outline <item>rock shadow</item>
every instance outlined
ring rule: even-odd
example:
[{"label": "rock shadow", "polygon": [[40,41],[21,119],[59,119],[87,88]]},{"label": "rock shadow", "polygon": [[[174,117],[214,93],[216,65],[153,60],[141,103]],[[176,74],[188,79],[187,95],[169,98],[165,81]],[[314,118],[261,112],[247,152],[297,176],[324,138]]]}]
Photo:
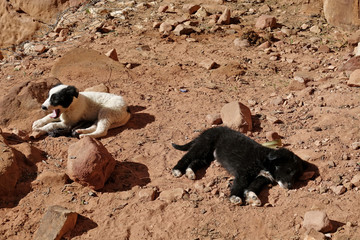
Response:
[{"label": "rock shadow", "polygon": [[75,237],[80,236],[92,229],[98,227],[98,224],[86,217],[79,214],[78,215],[78,216],[75,227],[70,232],[66,233],[63,237],[67,239],[71,239]]},{"label": "rock shadow", "polygon": [[148,172],[148,169],[146,165],[140,163],[130,162],[117,162],[115,168],[105,185],[100,191],[103,192],[111,192],[126,191],[131,189],[135,186],[144,186],[151,182],[150,176]]}]

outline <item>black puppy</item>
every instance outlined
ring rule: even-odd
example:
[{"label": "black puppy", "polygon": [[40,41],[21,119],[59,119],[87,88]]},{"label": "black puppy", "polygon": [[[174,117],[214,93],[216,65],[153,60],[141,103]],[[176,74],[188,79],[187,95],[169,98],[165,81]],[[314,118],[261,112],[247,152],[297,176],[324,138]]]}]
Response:
[{"label": "black puppy", "polygon": [[180,160],[171,172],[176,177],[180,177],[184,172],[189,179],[195,179],[195,172],[202,168],[207,168],[214,159],[215,159],[235,177],[231,190],[230,202],[237,204],[241,204],[244,199],[246,203],[255,206],[260,206],[261,202],[257,195],[265,184],[276,182],[282,187],[286,189],[292,188],[295,180],[302,175],[304,161],[302,160],[292,152],[283,148],[276,150],[265,147],[244,135],[227,127],[215,127],[205,131],[192,141],[184,145],[172,144],[174,148],[184,151],[188,151]]}]

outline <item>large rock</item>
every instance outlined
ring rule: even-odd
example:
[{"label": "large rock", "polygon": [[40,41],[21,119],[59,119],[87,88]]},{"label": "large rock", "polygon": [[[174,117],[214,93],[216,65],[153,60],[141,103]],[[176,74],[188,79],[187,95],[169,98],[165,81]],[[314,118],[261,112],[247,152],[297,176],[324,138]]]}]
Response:
[{"label": "large rock", "polygon": [[14,192],[15,188],[15,187],[20,176],[20,171],[16,158],[15,154],[13,150],[7,143],[1,133],[0,135],[0,198],[5,197],[12,194]]},{"label": "large rock", "polygon": [[8,93],[0,99],[0,125],[4,126],[13,127],[20,129],[27,130],[31,130],[32,122],[37,119],[45,115],[41,109],[41,105],[47,97],[49,89],[56,84],[60,82],[58,79],[52,78],[47,78],[34,81],[29,81],[11,88]]},{"label": "large rock", "polygon": [[245,133],[252,130],[252,125],[251,112],[249,108],[240,102],[234,101],[223,106],[221,110],[221,117],[224,124],[225,125],[231,128],[236,130],[240,130],[241,132]]},{"label": "large rock", "polygon": [[304,228],[309,229],[307,230],[313,229],[319,232],[327,233],[327,232],[331,231],[333,227],[332,226],[331,222],[326,213],[326,212],[318,210],[316,210],[312,211],[306,212],[304,217],[303,224]]},{"label": "large rock", "polygon": [[78,214],[77,213],[60,206],[55,205],[49,207],[41,220],[39,229],[36,231],[34,239],[37,240],[60,240],[64,234],[71,230],[75,227],[77,219]]},{"label": "large rock", "polygon": [[359,0],[324,0],[324,6],[323,4],[324,14],[326,19],[330,24],[341,27],[355,25],[360,25],[360,21],[358,17],[359,6],[358,1]]},{"label": "large rock", "polygon": [[266,15],[262,15],[256,20],[255,27],[259,29],[263,29],[268,27],[273,28],[276,26],[276,18],[274,16]]},{"label": "large rock", "polygon": [[360,87],[360,69],[357,69],[351,73],[349,80],[346,84],[352,87]]},{"label": "large rock", "polygon": [[69,146],[68,152],[67,173],[70,179],[83,185],[91,188],[95,190],[101,189],[113,171],[115,167],[116,161],[107,150],[101,143],[101,142],[93,138],[87,136],[83,138],[77,142]]},{"label": "large rock", "polygon": [[360,69],[360,56],[355,56],[357,57],[354,57],[350,59],[342,65],[339,69],[341,71],[347,71],[351,72],[357,69]]}]

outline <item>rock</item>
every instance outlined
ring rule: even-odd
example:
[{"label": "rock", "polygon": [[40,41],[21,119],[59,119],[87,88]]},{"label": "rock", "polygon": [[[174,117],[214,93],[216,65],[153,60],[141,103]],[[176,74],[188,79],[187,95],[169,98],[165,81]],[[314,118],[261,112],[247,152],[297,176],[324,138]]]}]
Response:
[{"label": "rock", "polygon": [[272,132],[267,132],[266,135],[266,139],[269,141],[273,141],[281,139],[278,133],[276,132],[274,132],[270,131]]},{"label": "rock", "polygon": [[352,149],[354,150],[358,150],[360,147],[360,142],[353,142],[351,145]]},{"label": "rock", "polygon": [[304,172],[299,178],[300,181],[304,181],[312,179],[314,177],[315,173],[314,171],[306,171],[308,172]]},{"label": "rock", "polygon": [[196,17],[200,18],[204,18],[210,15],[204,7],[201,7],[195,14]]},{"label": "rock", "polygon": [[91,87],[85,89],[84,91],[87,92],[102,92],[109,93],[109,90],[107,86],[105,86],[102,82],[101,84]]},{"label": "rock", "polygon": [[206,116],[206,120],[209,124],[214,125],[218,125],[222,124],[222,120],[220,114],[209,114]]},{"label": "rock", "polygon": [[339,68],[340,71],[353,71],[357,69],[360,69],[360,56],[355,56],[357,57],[354,57],[350,59]]},{"label": "rock", "polygon": [[55,205],[49,207],[46,211],[42,219],[41,218],[39,229],[36,231],[34,239],[37,240],[60,240],[64,234],[70,231],[75,227],[77,219],[78,214],[61,206]]},{"label": "rock", "polygon": [[66,37],[59,37],[61,36],[58,37],[53,41],[58,42],[62,42],[66,41]]},{"label": "rock", "polygon": [[354,25],[359,25],[360,22],[358,18],[358,14],[355,10],[354,12],[354,7],[355,1],[353,0],[324,0],[323,7],[324,14],[327,21],[331,24],[340,27],[344,27]]},{"label": "rock", "polygon": [[310,33],[311,32],[318,34],[322,31],[321,30],[319,26],[315,25],[315,26],[310,27],[309,31],[310,29]]},{"label": "rock", "polygon": [[301,83],[305,83],[305,84],[309,82],[314,80],[313,74],[310,73],[305,71],[299,71],[294,73],[294,80],[295,80]]},{"label": "rock", "polygon": [[221,117],[223,121],[224,125],[225,125],[236,130],[240,130],[241,132],[245,133],[252,130],[252,122],[250,109],[246,106],[239,102],[235,101],[227,104],[222,107],[221,112]]},{"label": "rock", "polygon": [[260,49],[266,49],[271,47],[271,43],[268,41],[265,42],[261,44],[256,48]]},{"label": "rock", "polygon": [[319,52],[328,53],[332,50],[327,46],[325,45],[321,45],[318,49]]},{"label": "rock", "polygon": [[209,70],[213,69],[216,65],[216,62],[215,62],[211,60],[205,60],[201,62],[200,63],[199,65],[203,67],[208,70]]},{"label": "rock", "polygon": [[347,41],[349,45],[358,45],[358,44],[360,41],[360,30],[357,30],[357,31],[349,36]]},{"label": "rock", "polygon": [[101,189],[104,185],[107,179],[109,178],[115,167],[116,161],[107,150],[101,143],[101,142],[93,138],[86,136],[75,143],[69,146],[68,153],[67,173],[70,179],[83,185],[91,188],[95,190]]},{"label": "rock", "polygon": [[14,149],[21,153],[23,158],[25,158],[24,160],[31,163],[35,164],[45,159],[46,153],[28,143],[29,142],[22,142],[24,143],[17,144],[12,147],[16,148]]},{"label": "rock", "polygon": [[178,200],[182,199],[183,197],[186,193],[184,189],[180,188],[176,188],[174,189],[165,190],[161,192],[160,193],[159,198],[157,199],[162,200],[168,202],[176,202]]},{"label": "rock", "polygon": [[164,23],[160,24],[159,28],[159,32],[164,33],[170,33],[168,32],[172,31],[173,27],[170,23],[166,22],[162,22]]},{"label": "rock", "polygon": [[353,177],[350,182],[356,187],[360,187],[360,173],[359,173]]},{"label": "rock", "polygon": [[[353,87],[360,87],[360,69],[356,69],[356,70],[352,72],[349,79],[347,83],[348,86]],[[360,142],[358,147],[359,148],[360,146]]]},{"label": "rock", "polygon": [[168,5],[163,5],[159,7],[158,10],[159,13],[163,13],[167,11],[169,7]]},{"label": "rock", "polygon": [[278,106],[283,104],[284,103],[284,99],[281,97],[279,96],[273,99],[271,99],[270,104],[274,106]]},{"label": "rock", "polygon": [[276,18],[274,16],[266,15],[262,15],[256,20],[255,27],[259,29],[263,29],[268,27],[273,28],[276,26]]},{"label": "rock", "polygon": [[237,38],[234,40],[234,45],[237,47],[243,48],[251,46],[250,45],[250,44],[248,40],[247,39],[243,39]]},{"label": "rock", "polygon": [[192,4],[185,4],[183,7],[183,11],[190,14],[190,15],[195,13],[199,10],[201,6],[200,5]]},{"label": "rock", "polygon": [[60,30],[62,31],[59,32],[59,37],[67,38],[66,37],[68,36],[69,30],[68,28],[64,28]]},{"label": "rock", "polygon": [[331,186],[330,188],[336,195],[340,195],[346,192],[346,188],[342,185],[338,185],[340,186]]},{"label": "rock", "polygon": [[105,55],[110,58],[114,60],[115,61],[119,61],[117,54],[116,49],[112,49],[105,54]]},{"label": "rock", "polygon": [[0,60],[3,60],[4,58],[4,57],[1,51],[0,52]]},{"label": "rock", "polygon": [[270,5],[265,4],[264,5],[260,7],[258,11],[261,13],[266,13],[271,11],[270,7],[268,6]]},{"label": "rock", "polygon": [[222,14],[219,18],[217,22],[217,24],[223,24],[228,25],[230,24],[230,20],[231,14],[230,9],[226,8]]},{"label": "rock", "polygon": [[194,32],[194,29],[192,27],[183,25],[184,24],[180,24],[178,25],[177,25],[175,29],[173,31],[174,34],[179,36],[182,35],[188,35]]},{"label": "rock", "polygon": [[62,186],[66,184],[68,182],[69,178],[64,172],[54,172],[49,170],[45,170],[40,174],[39,174],[36,180],[36,181],[40,182],[43,186],[47,187]]},{"label": "rock", "polygon": [[313,229],[310,229],[306,234],[304,238],[304,240],[325,240],[326,238],[324,234]]},{"label": "rock", "polygon": [[303,222],[302,226],[308,230],[313,229],[319,232],[325,233],[330,232],[333,228],[331,222],[326,213],[326,212],[318,210],[313,210],[315,211],[309,211],[305,213]]},{"label": "rock", "polygon": [[39,53],[40,54],[44,52],[45,52],[46,48],[44,45],[36,45],[33,47],[33,51]]},{"label": "rock", "polygon": [[161,22],[154,22],[153,24],[153,28],[159,28],[161,24]]},{"label": "rock", "polygon": [[14,193],[15,187],[19,179],[20,175],[20,171],[14,150],[8,145],[6,140],[5,139],[1,133],[0,135],[0,199]]},{"label": "rock", "polygon": [[153,188],[144,188],[146,189],[141,189],[138,194],[140,201],[154,201],[156,198],[157,193],[157,189]]}]

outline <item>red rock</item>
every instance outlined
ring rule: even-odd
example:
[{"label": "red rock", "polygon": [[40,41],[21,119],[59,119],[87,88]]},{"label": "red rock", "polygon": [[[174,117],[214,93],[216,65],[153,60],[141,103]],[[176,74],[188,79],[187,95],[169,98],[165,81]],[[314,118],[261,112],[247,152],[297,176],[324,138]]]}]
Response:
[{"label": "red rock", "polygon": [[183,198],[183,197],[186,193],[184,189],[180,188],[174,188],[176,189],[171,189],[162,191],[159,196],[159,200],[161,200],[169,202],[174,202]]},{"label": "red rock", "polygon": [[263,29],[268,27],[273,28],[276,26],[276,18],[272,16],[268,15],[262,15],[256,20],[255,27],[259,29]]},{"label": "red rock", "polygon": [[214,125],[219,125],[223,122],[222,121],[220,114],[209,114],[206,116],[206,120],[209,124]]},{"label": "red rock", "polygon": [[326,233],[332,230],[333,228],[331,222],[326,213],[327,212],[316,210],[314,211],[310,211],[305,213],[303,223],[303,227],[309,230],[312,229],[317,230],[315,231]]},{"label": "red rock", "polygon": [[7,142],[4,137],[0,133],[0,198],[7,196],[12,194],[14,190],[18,180],[20,176],[20,171],[14,151],[7,143]]},{"label": "red rock", "polygon": [[350,59],[339,68],[340,71],[353,71],[357,69],[360,69],[360,56],[355,56],[357,57],[354,57]]},{"label": "red rock", "polygon": [[116,49],[112,49],[104,55],[106,55],[106,56],[114,60],[115,61],[119,61],[117,54]]},{"label": "red rock", "polygon": [[331,51],[329,47],[325,45],[321,45],[318,49],[319,52],[328,53]]},{"label": "red rock", "polygon": [[355,87],[360,87],[360,69],[356,69],[356,70],[352,72],[349,79],[347,83],[348,86]]},{"label": "red rock", "polygon": [[43,186],[51,187],[58,186],[62,186],[66,184],[69,179],[69,177],[63,172],[55,172],[47,170],[46,170],[39,174],[38,176],[36,180],[36,181],[40,182]]},{"label": "red rock", "polygon": [[234,101],[223,106],[221,110],[221,117],[223,121],[224,125],[225,125],[236,130],[240,130],[241,132],[245,133],[252,130],[252,122],[250,109],[246,106],[240,102]]},{"label": "red rock", "polygon": [[70,179],[83,185],[91,188],[95,190],[101,189],[104,185],[107,179],[109,178],[115,167],[116,161],[107,150],[101,143],[101,142],[93,138],[86,136],[75,143],[69,146],[68,153],[67,173]]},{"label": "red rock", "polygon": [[154,201],[156,198],[157,193],[157,189],[153,188],[144,188],[146,189],[141,189],[138,194],[140,201]]},{"label": "red rock", "polygon": [[43,53],[46,49],[47,48],[43,45],[36,45],[33,47],[33,51],[37,52],[38,53]]},{"label": "red rock", "polygon": [[195,13],[199,10],[201,6],[200,5],[192,4],[185,4],[183,7],[184,12],[186,12],[190,14],[194,14]]},{"label": "red rock", "polygon": [[230,24],[230,20],[231,14],[230,9],[226,8],[225,10],[219,18],[217,22],[219,24],[226,24],[226,25]]},{"label": "red rock", "polygon": [[78,214],[61,206],[55,205],[49,207],[46,211],[42,219],[41,220],[39,229],[36,231],[34,239],[37,240],[60,240],[64,234],[68,232],[74,228],[76,224]]},{"label": "red rock", "polygon": [[186,26],[182,24],[178,24],[180,25],[177,25],[175,29],[173,30],[174,34],[179,36],[182,35],[188,35],[194,32],[194,29],[192,27]]}]

